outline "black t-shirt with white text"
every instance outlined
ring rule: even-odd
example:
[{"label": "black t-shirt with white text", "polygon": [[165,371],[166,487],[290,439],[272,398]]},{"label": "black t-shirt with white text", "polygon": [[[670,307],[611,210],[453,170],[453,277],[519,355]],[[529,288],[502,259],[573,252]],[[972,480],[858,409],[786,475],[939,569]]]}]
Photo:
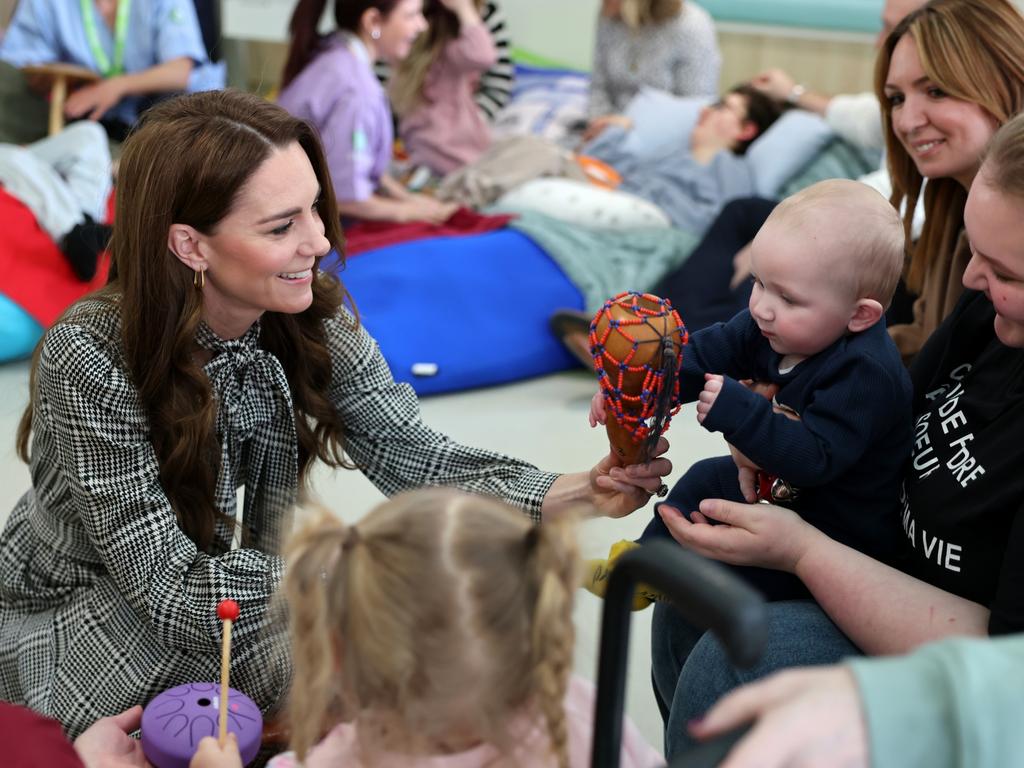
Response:
[{"label": "black t-shirt with white text", "polygon": [[910,370],[914,385],[914,443],[902,494],[902,523],[908,547],[900,566],[918,578],[991,609],[990,633],[1024,632],[1024,350],[1007,347],[996,338],[993,325],[995,313],[985,294],[968,291],[921,351]]}]

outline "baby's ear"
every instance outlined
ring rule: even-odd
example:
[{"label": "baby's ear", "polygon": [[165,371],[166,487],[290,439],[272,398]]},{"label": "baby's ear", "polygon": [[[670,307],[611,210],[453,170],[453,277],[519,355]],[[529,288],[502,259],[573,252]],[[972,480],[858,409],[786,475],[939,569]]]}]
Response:
[{"label": "baby's ear", "polygon": [[856,333],[866,330],[878,322],[882,316],[884,311],[882,305],[877,300],[866,298],[858,300],[850,319],[848,323],[848,331]]}]

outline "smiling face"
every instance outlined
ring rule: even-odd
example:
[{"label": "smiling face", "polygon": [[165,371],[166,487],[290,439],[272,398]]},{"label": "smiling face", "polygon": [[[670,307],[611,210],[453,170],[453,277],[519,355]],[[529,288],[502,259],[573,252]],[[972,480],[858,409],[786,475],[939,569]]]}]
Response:
[{"label": "smiling face", "polygon": [[1024,348],[1024,240],[1021,236],[1021,225],[1024,220],[1024,201],[999,191],[990,184],[984,166],[972,185],[965,209],[964,219],[972,256],[963,276],[963,283],[967,288],[984,292],[995,308],[996,316],[994,323],[995,332],[1000,341],[1010,347]]},{"label": "smiling face", "polygon": [[407,57],[416,38],[427,29],[428,24],[423,14],[423,0],[400,0],[389,14],[381,19],[376,26],[380,34],[378,38],[371,40],[377,58],[393,63],[400,62]]},{"label": "smiling face", "polygon": [[[189,228],[194,245],[186,243],[186,250],[193,254],[190,266],[206,268],[206,277],[203,292],[203,318],[223,338],[239,338],[264,312],[299,313],[310,307],[316,262],[331,249],[316,205],[320,192],[319,183],[307,155],[299,144],[294,143],[282,149],[275,149],[243,186],[230,212],[217,224],[213,234],[205,235]],[[174,242],[177,225],[171,231],[172,249],[179,250]]]},{"label": "smiling face", "polygon": [[753,284],[749,305],[751,315],[774,351],[782,355],[804,358],[818,353],[840,338],[847,330],[857,308],[857,300],[848,280],[836,279],[835,271],[825,255],[826,244],[805,230],[769,219],[752,242],[750,255]]},{"label": "smiling face", "polygon": [[996,119],[977,104],[949,96],[929,78],[923,69],[914,39],[910,34],[905,34],[894,48],[884,88],[891,110],[892,129],[922,175],[928,178],[953,178],[966,188],[970,187],[986,144],[998,128]]}]

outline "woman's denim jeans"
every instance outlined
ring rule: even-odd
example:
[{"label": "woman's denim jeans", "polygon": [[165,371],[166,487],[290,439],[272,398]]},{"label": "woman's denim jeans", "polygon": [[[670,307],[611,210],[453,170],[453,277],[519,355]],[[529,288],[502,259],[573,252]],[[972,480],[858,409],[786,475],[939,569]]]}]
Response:
[{"label": "woman's denim jeans", "polygon": [[655,694],[665,725],[665,756],[669,761],[694,745],[686,726],[690,720],[701,717],[722,695],[743,684],[763,677],[777,670],[797,666],[830,664],[861,653],[813,600],[768,603],[768,640],[764,657],[752,669],[740,670],[731,664],[718,640],[711,633],[698,630],[686,622],[669,603],[655,603],[652,628],[652,675]]}]

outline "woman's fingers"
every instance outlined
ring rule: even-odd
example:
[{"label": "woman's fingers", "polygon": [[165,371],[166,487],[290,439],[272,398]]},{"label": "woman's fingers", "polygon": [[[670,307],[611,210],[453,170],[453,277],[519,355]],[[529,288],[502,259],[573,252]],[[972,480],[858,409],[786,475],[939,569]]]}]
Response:
[{"label": "woman's fingers", "polygon": [[628,467],[613,467],[609,470],[608,474],[612,479],[638,487],[651,494],[655,493],[662,485],[664,476],[671,472],[671,462],[666,459],[658,459],[648,464],[642,465],[632,465]]},{"label": "woman's fingers", "polygon": [[721,523],[746,528],[752,523],[759,511],[756,507],[749,504],[721,499],[704,499],[699,506],[700,512],[705,516]]},{"label": "woman's fingers", "polygon": [[718,701],[701,719],[690,724],[690,730],[693,735],[702,740],[715,737],[747,723],[773,705],[791,696],[794,689],[794,683],[791,678],[784,674],[773,676],[761,681],[746,685],[730,693]]}]

